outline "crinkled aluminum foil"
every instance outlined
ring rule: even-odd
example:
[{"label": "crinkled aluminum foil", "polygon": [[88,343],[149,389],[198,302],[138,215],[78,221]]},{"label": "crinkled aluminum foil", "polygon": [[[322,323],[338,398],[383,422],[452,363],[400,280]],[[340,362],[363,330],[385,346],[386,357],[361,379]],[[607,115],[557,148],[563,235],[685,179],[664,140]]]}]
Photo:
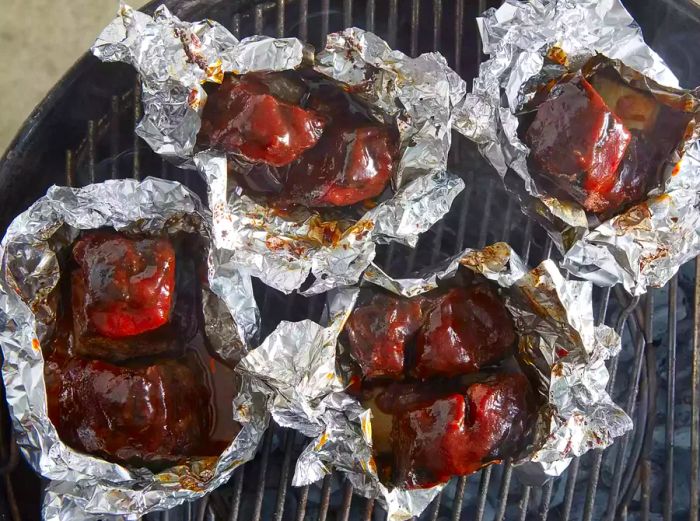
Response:
[{"label": "crinkled aluminum foil", "polygon": [[[458,111],[455,128],[477,143],[481,152],[504,178],[510,169],[521,177],[530,196],[519,194],[525,211],[537,216],[564,255],[563,266],[577,276],[608,286],[620,283],[633,295],[643,294],[648,286],[657,287],[666,283],[683,263],[700,253],[700,213],[698,209],[700,184],[700,136],[696,135],[686,142],[684,155],[664,187],[650,192],[648,200],[605,222],[590,227],[584,211],[578,204],[561,201],[540,192],[529,172],[526,159],[530,149],[517,136],[518,120],[515,113],[534,96],[535,87],[559,76],[567,70],[575,70],[597,53],[622,62],[662,85],[677,88],[679,82],[660,57],[644,42],[640,28],[618,0],[532,0],[525,2],[507,0],[500,8],[488,10],[477,20],[485,51],[491,58],[482,64],[473,88]],[[555,51],[568,59],[567,68],[545,58]]]},{"label": "crinkled aluminum foil", "polygon": [[[71,245],[81,230],[111,227],[121,231],[140,233],[187,232],[210,236],[210,216],[198,197],[178,182],[149,178],[141,182],[130,180],[108,181],[78,189],[55,187],[12,222],[0,246],[0,343],[4,358],[2,372],[7,399],[20,448],[35,470],[51,481],[45,496],[43,514],[46,520],[73,520],[105,518],[104,513],[134,520],[146,512],[168,508],[203,495],[226,481],[235,467],[253,458],[269,419],[264,395],[251,387],[251,383],[243,377],[240,392],[233,405],[233,415],[243,428],[220,458],[198,458],[155,474],[146,469],[129,468],[78,452],[63,444],[48,416],[41,345],[50,340],[57,307],[46,297],[59,281],[60,269],[57,254]],[[213,254],[208,259],[209,290],[205,294],[205,320],[214,345],[227,345],[220,353],[224,358],[237,360],[257,331],[259,317],[249,276],[228,267],[220,268]]]},{"label": "crinkled aluminum foil", "polygon": [[[326,48],[314,57],[311,49],[294,38],[275,39],[259,35],[239,41],[216,22],[182,22],[161,5],[152,18],[123,5],[117,18],[104,30],[93,46],[93,53],[104,61],[123,61],[131,64],[140,72],[143,83],[144,116],[136,131],[156,152],[175,159],[184,166],[196,166],[208,182],[216,246],[232,252],[231,261],[243,267],[269,285],[287,293],[300,288],[311,274],[314,280],[304,293],[313,294],[356,282],[374,257],[376,243],[395,241],[414,246],[419,235],[444,216],[465,182],[446,171],[454,107],[462,103],[467,86],[438,53],[426,53],[414,59],[392,49],[374,34],[355,28],[328,35]],[[194,147],[201,122],[200,115],[207,98],[201,83],[222,81],[224,73],[242,74],[255,71],[278,71],[296,68],[303,64],[312,65],[317,72],[354,87],[361,98],[396,121],[400,135],[400,159],[392,185],[397,193],[360,217],[347,221],[327,220],[317,212],[301,210],[285,217],[243,195],[239,187],[228,185],[226,154],[210,150],[195,153]]]},{"label": "crinkled aluminum foil", "polygon": [[[632,428],[631,419],[611,399],[606,390],[609,377],[604,361],[618,353],[621,343],[618,335],[606,325],[594,326],[591,282],[567,281],[550,260],[528,272],[519,257],[505,243],[498,243],[481,250],[466,250],[435,271],[413,279],[392,279],[374,265],[365,273],[365,280],[402,296],[414,296],[435,289],[439,280],[452,278],[460,267],[479,273],[501,287],[519,336],[519,354],[537,373],[537,389],[546,402],[539,411],[534,441],[513,464],[524,482],[535,484],[562,473],[572,459],[592,449],[607,447],[614,439]],[[392,521],[408,519],[421,513],[439,491],[441,487],[419,490],[389,489],[379,482],[372,454],[371,412],[342,390],[348,375],[342,373],[336,362],[337,338],[356,302],[359,290],[354,287],[330,291],[323,327],[311,321],[284,323],[238,366],[251,379],[257,389],[271,394],[271,413],[277,422],[315,438],[305,449],[297,462],[293,484],[299,486],[315,482],[334,469],[345,472],[359,493],[382,500]]]}]

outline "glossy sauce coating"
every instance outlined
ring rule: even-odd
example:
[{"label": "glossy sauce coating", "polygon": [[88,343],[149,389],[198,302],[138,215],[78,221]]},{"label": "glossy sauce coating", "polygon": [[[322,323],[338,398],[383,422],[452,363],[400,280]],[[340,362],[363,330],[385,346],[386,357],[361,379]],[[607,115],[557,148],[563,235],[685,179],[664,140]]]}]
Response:
[{"label": "glossy sauce coating", "polygon": [[[224,82],[259,85],[279,105],[292,106],[307,114],[299,120],[318,122],[312,124],[296,125],[313,131],[297,133],[302,136],[315,136],[315,142],[305,138],[303,147],[294,147],[294,154],[286,154],[282,160],[273,160],[266,140],[252,135],[259,132],[267,135],[295,135],[287,129],[291,126],[275,115],[263,116],[264,124],[251,126],[251,142],[257,144],[261,153],[230,156],[229,167],[230,175],[252,195],[264,197],[267,203],[283,208],[299,205],[309,207],[348,206],[380,195],[385,189],[393,174],[398,156],[398,132],[395,126],[378,122],[365,105],[337,84],[311,71],[289,71],[280,73],[250,74]],[[200,142],[200,146],[213,146],[213,141],[208,137],[216,133],[212,128],[223,129],[239,119],[241,89],[220,88],[210,93],[210,99],[230,98],[226,105],[219,101],[207,105],[212,112],[205,110]],[[273,109],[256,101],[260,104],[259,111],[263,114]]]},{"label": "glossy sauce coating", "polygon": [[133,240],[125,237],[99,233],[85,235],[73,247],[73,256],[79,267],[74,282],[80,285],[80,291],[84,292],[79,299],[83,309],[74,309],[74,313],[84,310],[86,317],[86,330],[108,338],[121,338],[133,336],[156,329],[168,322],[172,305],[175,281],[175,252],[169,241],[160,239],[149,239]]},{"label": "glossy sauce coating", "polygon": [[511,317],[498,295],[489,285],[481,284],[467,287],[450,289],[431,310],[417,338],[415,375],[420,378],[425,378],[438,375],[453,376],[475,372],[510,355],[515,341],[515,335]]},{"label": "glossy sauce coating", "polygon": [[[489,463],[515,454],[528,437],[535,416],[534,400],[529,382],[522,374],[499,373],[480,377],[468,383],[440,382],[430,384],[394,384],[382,389],[371,403],[373,416],[373,439],[379,451],[377,458],[384,481],[405,488],[424,488],[446,482],[453,476],[469,474]],[[384,425],[376,425],[376,419],[382,421]]]},{"label": "glossy sauce coating", "polygon": [[[210,353],[202,322],[199,254],[202,250],[197,238],[179,236],[176,244],[167,239],[134,238],[110,231],[88,232],[76,242],[71,263],[63,269],[60,317],[52,346],[44,352],[49,414],[63,441],[74,448],[120,463],[157,469],[193,456],[217,456],[241,429],[232,416],[232,401],[238,392],[237,377],[233,369]],[[164,303],[160,274],[170,271],[166,324],[134,335],[103,336],[93,327],[83,302],[88,294],[104,316],[113,308],[121,314],[124,300],[135,310]],[[104,324],[120,324],[106,315]],[[134,331],[130,323],[127,332]]]},{"label": "glossy sauce coating", "polygon": [[612,112],[586,79],[578,76],[553,88],[547,100],[538,107],[535,117],[526,134],[526,142],[531,148],[531,160],[544,174],[552,177],[555,184],[568,193],[588,211],[598,213],[607,210],[612,203],[608,196],[618,180],[618,170],[631,139],[630,131],[625,127],[619,117]]},{"label": "glossy sauce coating", "polygon": [[126,463],[163,463],[180,461],[184,456],[194,454],[209,431],[211,422],[208,406],[208,391],[191,365],[181,361],[167,360],[140,367],[122,367],[97,360],[74,358],[61,368],[59,391],[54,413],[59,416],[52,418],[62,439],[74,448],[110,459]]},{"label": "glossy sauce coating", "polygon": [[351,315],[346,326],[346,330],[352,353],[360,366],[364,377],[369,379],[385,377],[397,379],[403,378],[406,341],[417,332],[423,321],[423,310],[419,299],[406,300],[379,292],[368,304],[357,307]]},{"label": "glossy sauce coating", "polygon": [[275,166],[282,166],[291,162],[307,149],[314,146],[320,137],[325,124],[325,118],[312,110],[307,110],[282,100],[270,93],[269,88],[254,75],[239,77],[227,75],[221,85],[209,94],[202,116],[202,125],[198,138],[202,146],[209,147],[231,153],[239,153],[251,161],[257,161]]}]

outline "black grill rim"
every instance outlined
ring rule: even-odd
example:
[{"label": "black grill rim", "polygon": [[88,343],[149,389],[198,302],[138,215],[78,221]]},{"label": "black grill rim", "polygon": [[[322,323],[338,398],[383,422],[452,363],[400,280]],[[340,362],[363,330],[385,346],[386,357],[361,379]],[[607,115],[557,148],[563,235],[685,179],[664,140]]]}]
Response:
[{"label": "black grill rim", "polygon": [[[631,413],[638,407],[635,431],[617,442],[613,451],[588,453],[592,463],[586,489],[575,486],[581,460],[574,460],[568,471],[561,519],[569,519],[575,494],[587,494],[582,520],[593,520],[603,457],[615,457],[614,472],[606,519],[625,517],[636,490],[642,490],[641,512],[644,519],[650,515],[650,444],[647,423],[653,421],[654,376],[652,322],[654,292],[650,292],[637,307],[638,299],[628,299],[619,288],[603,290],[598,302],[597,319],[611,321],[608,310],[611,295],[622,307],[615,321],[617,332],[629,331],[635,346],[633,365],[634,384],[627,398],[626,410]],[[29,117],[0,162],[0,194],[20,194],[29,175],[35,180],[41,165],[30,158],[52,135],[56,116],[67,97],[97,67],[95,58],[86,54],[67,73]],[[341,12],[344,27],[364,13],[364,28],[375,30],[377,8],[384,4],[375,0],[309,0],[241,1],[231,0],[226,7],[234,13],[228,26],[238,36],[243,26],[252,18],[255,32],[281,36],[285,35],[286,7],[298,6],[297,35],[305,40],[310,30],[308,20],[309,4],[319,4],[323,11],[320,21],[321,33],[326,34],[330,28],[329,9]],[[274,516],[275,521],[292,517],[284,508],[291,476],[292,448],[300,443],[300,435],[278,428],[268,430],[255,467],[249,464],[236,471],[229,485],[233,491],[232,501],[223,507],[223,515],[230,520],[238,519],[244,501],[253,500],[253,520],[260,520],[273,438],[278,433],[285,449]],[[65,150],[65,183],[76,187],[80,168],[86,168],[88,182],[96,179],[98,145],[108,136],[111,156],[119,150],[119,115],[130,108],[133,122],[140,118],[140,87],[138,82],[123,96],[112,96],[103,117],[87,120],[85,140]],[[410,0],[410,52],[414,55],[419,48],[419,36],[430,30],[434,48],[439,48],[444,34],[456,35],[453,50],[456,71],[460,72],[465,13],[475,5],[480,13],[488,6],[486,0],[470,1],[454,0],[454,23],[447,23],[442,15],[450,0]],[[668,359],[668,378],[666,432],[667,463],[663,503],[664,520],[672,517],[674,482],[673,453],[678,282],[675,277],[669,284]],[[696,262],[692,391],[690,519],[697,521],[700,491],[698,487],[700,402],[700,262]],[[13,483],[20,460],[4,411],[0,426],[0,477],[4,482],[4,498],[10,520],[21,519]],[[351,508],[359,503],[363,520],[375,518],[379,513],[373,500],[362,500],[352,494],[352,486],[345,480],[340,508],[330,510],[331,477],[322,481],[319,519],[349,519]],[[522,487],[518,519],[547,519],[553,488],[551,481],[543,487]],[[468,477],[457,479],[457,493],[451,506],[439,497],[421,518],[436,519],[442,512],[456,521],[464,516],[463,503]],[[216,493],[182,509],[185,519],[215,519],[222,513],[221,500]],[[496,520],[505,517],[511,485],[511,465],[506,461],[500,474]],[[408,0],[387,0],[388,17],[385,37],[392,47],[397,39],[399,9],[408,8]],[[481,472],[475,519],[483,519],[490,484],[495,468],[488,467]],[[484,217],[478,241],[483,247],[487,240],[495,181],[489,177]],[[131,171],[134,178],[140,178],[144,152],[142,143],[134,136],[132,144]],[[520,250],[526,260],[530,257],[533,234],[537,233],[537,226],[527,219]],[[191,19],[196,2],[175,0],[166,2],[173,11],[184,19]],[[10,208],[0,209],[0,226],[5,227],[23,204],[21,200]],[[295,519],[305,519],[309,486],[301,489]],[[700,13],[691,0],[679,0],[675,6],[700,21]],[[466,203],[459,220],[456,250],[462,250],[467,210]],[[506,231],[517,212],[510,198],[504,218]],[[435,231],[435,261],[440,252],[443,227]],[[618,364],[615,358],[610,364],[611,376],[610,388],[614,387]],[[432,16],[432,28],[418,27],[427,12]],[[469,157],[460,142],[453,151],[457,158]],[[244,481],[257,483],[254,498],[244,488]],[[309,302],[308,313],[312,316],[319,311],[319,300]],[[262,305],[263,311],[268,310],[273,298],[266,292]],[[151,519],[169,519],[168,512],[146,516]],[[549,240],[544,247],[545,256],[552,255],[552,244]],[[153,2],[142,10],[151,13],[160,2]],[[530,508],[530,500],[540,497],[538,509]],[[47,172],[35,183],[41,186],[52,172]],[[163,162],[162,175],[169,177],[169,166]],[[118,175],[116,161],[112,166],[112,178]],[[358,9],[358,3],[365,3],[365,13]],[[389,247],[389,263],[396,252]],[[287,304],[290,308],[297,298],[290,298]],[[472,195],[470,183],[465,201]],[[416,256],[409,256],[410,265]]]}]

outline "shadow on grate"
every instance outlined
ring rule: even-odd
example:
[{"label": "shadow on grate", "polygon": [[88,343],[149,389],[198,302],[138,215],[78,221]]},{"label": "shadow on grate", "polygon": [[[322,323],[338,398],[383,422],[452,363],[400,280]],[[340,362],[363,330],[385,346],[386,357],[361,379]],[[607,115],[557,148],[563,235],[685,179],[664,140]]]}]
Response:
[{"label": "shadow on grate", "polygon": [[[563,476],[539,488],[520,484],[508,461],[470,476],[454,479],[420,518],[426,520],[574,519],[587,521],[663,514],[663,519],[698,517],[698,392],[700,385],[698,342],[698,296],[695,273],[687,266],[665,289],[651,292],[640,304],[617,289],[595,289],[595,320],[613,326],[624,336],[623,352],[610,363],[612,393],[635,420],[635,429],[606,452],[596,450],[573,462]],[[36,113],[38,123],[30,121],[0,166],[0,181],[11,187],[0,194],[7,202],[1,214],[3,226],[54,182],[78,186],[105,179],[153,175],[184,182],[205,199],[205,184],[195,172],[180,170],[161,160],[133,134],[134,123],[140,119],[140,90],[133,71],[124,67],[100,64],[88,56],[69,75],[50,98],[48,114]],[[474,17],[492,4],[482,0],[280,0],[263,2],[174,0],[166,2],[176,14],[187,19],[212,18],[226,25],[239,37],[260,33],[275,36],[297,36],[319,47],[326,33],[352,25],[375,31],[392,45],[412,55],[435,50],[444,54],[453,68],[467,79],[476,75],[481,54]],[[352,486],[337,473],[310,487],[290,487],[296,457],[308,441],[290,429],[270,428],[256,460],[238,469],[227,484],[200,501],[145,517],[149,520],[380,520],[387,514],[373,501],[353,495]],[[449,167],[464,178],[467,186],[445,218],[422,236],[416,249],[393,245],[379,247],[376,261],[392,275],[401,276],[442,261],[467,247],[478,247],[505,240],[532,265],[558,254],[542,229],[520,212],[517,204],[472,145],[455,135]],[[4,515],[13,520],[38,518],[40,482],[18,455],[5,410],[0,425],[0,470],[4,483]],[[319,319],[325,297],[286,296],[255,281],[254,288],[263,316],[262,333],[267,336],[281,320]],[[18,164],[27,175],[36,173],[36,187],[21,186],[8,170]],[[28,160],[32,147],[41,151],[41,163]],[[57,136],[55,143],[47,147],[47,136]],[[76,94],[82,94],[80,109],[75,107]],[[47,173],[42,165],[56,167]],[[18,194],[12,202],[6,193]]]}]

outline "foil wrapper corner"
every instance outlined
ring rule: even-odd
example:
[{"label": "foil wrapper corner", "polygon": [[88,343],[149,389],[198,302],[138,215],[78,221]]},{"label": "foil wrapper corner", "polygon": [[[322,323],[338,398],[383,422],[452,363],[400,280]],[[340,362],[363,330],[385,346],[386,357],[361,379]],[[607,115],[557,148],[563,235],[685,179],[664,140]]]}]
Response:
[{"label": "foil wrapper corner", "polygon": [[[136,519],[147,512],[171,508],[185,501],[200,497],[225,482],[237,466],[253,458],[269,419],[267,396],[259,392],[244,377],[231,413],[243,428],[220,457],[192,458],[185,463],[154,473],[144,468],[129,468],[78,452],[63,443],[49,417],[41,346],[51,341],[57,308],[47,298],[60,280],[59,256],[64,249],[69,248],[81,231],[109,227],[126,233],[151,234],[186,232],[210,238],[210,215],[197,196],[177,182],[148,178],[141,182],[130,180],[112,180],[78,189],[55,186],[11,223],[0,246],[0,345],[3,351],[2,374],[13,424],[21,450],[34,469],[50,481],[44,498],[43,517],[48,521],[71,519]],[[244,354],[257,332],[259,319],[249,275],[217,261],[211,252],[208,258],[208,287],[204,287],[204,322],[209,338],[222,358],[235,362]]]},{"label": "foil wrapper corner", "polygon": [[[521,357],[537,370],[537,389],[545,403],[539,410],[534,440],[514,462],[515,470],[526,483],[538,484],[563,472],[573,458],[595,448],[603,448],[632,428],[632,421],[611,399],[606,390],[609,375],[604,362],[620,350],[620,337],[606,325],[594,325],[591,282],[567,281],[552,261],[546,261],[529,271],[508,245],[499,242],[481,250],[468,249],[436,269],[411,279],[393,279],[373,264],[364,275],[365,282],[404,296],[414,296],[437,288],[439,281],[453,278],[459,269],[468,269],[480,274],[499,286],[515,323]],[[270,394],[272,416],[283,425],[295,428],[313,439],[297,460],[293,484],[299,486],[315,482],[334,469],[346,473],[356,492],[379,500],[387,509],[391,521],[405,520],[420,514],[440,491],[441,486],[426,489],[406,490],[388,487],[379,480],[372,452],[371,412],[343,390],[348,378],[336,358],[338,337],[355,304],[359,291],[356,287],[329,291],[326,311],[322,319],[323,326],[310,321],[282,324],[259,348],[244,359],[240,367],[262,391]]]},{"label": "foil wrapper corner", "polygon": [[695,115],[696,132],[684,143],[680,163],[677,156],[666,170],[664,186],[649,192],[647,200],[618,215],[602,222],[590,223],[583,208],[576,203],[560,200],[540,190],[528,167],[527,157],[530,151],[518,134],[518,112],[535,96],[536,88],[566,72],[579,70],[586,61],[598,53],[618,63],[617,68],[628,67],[657,83],[636,81],[635,85],[670,96],[699,98],[696,93],[678,90],[678,81],[666,64],[644,41],[640,28],[618,0],[531,0],[527,2],[508,0],[500,7],[487,10],[477,21],[485,51],[490,57],[481,67],[471,91],[456,110],[455,128],[476,143],[481,153],[504,178],[512,171],[523,180],[523,189],[515,188],[525,212],[536,215],[565,257],[562,266],[574,274],[600,285],[622,284],[631,295],[641,295],[650,287],[661,287],[676,273],[680,265],[700,253],[700,243],[698,234],[700,179],[699,140],[700,110]]},{"label": "foil wrapper corner", "polygon": [[[123,5],[116,19],[103,31],[93,46],[93,53],[104,61],[120,61],[132,64],[142,77],[144,116],[136,131],[156,151],[184,167],[197,168],[208,183],[216,246],[232,252],[230,260],[277,289],[287,293],[299,289],[310,278],[302,293],[313,294],[355,283],[374,257],[375,244],[395,241],[414,246],[419,235],[444,216],[456,196],[464,189],[464,181],[446,171],[454,110],[463,103],[467,85],[437,52],[412,58],[392,49],[376,35],[354,27],[328,36],[326,48],[314,55],[310,47],[294,38],[251,37],[239,41],[215,21],[182,22],[161,5],[152,18]],[[400,135],[399,161],[392,183],[394,194],[360,216],[346,219],[328,218],[313,210],[300,210],[284,216],[247,197],[227,174],[227,156],[214,150],[197,150],[195,146],[206,98],[202,83],[220,83],[225,73],[242,74],[257,71],[279,71],[295,69],[303,65],[350,87],[373,109],[395,119]]]}]

